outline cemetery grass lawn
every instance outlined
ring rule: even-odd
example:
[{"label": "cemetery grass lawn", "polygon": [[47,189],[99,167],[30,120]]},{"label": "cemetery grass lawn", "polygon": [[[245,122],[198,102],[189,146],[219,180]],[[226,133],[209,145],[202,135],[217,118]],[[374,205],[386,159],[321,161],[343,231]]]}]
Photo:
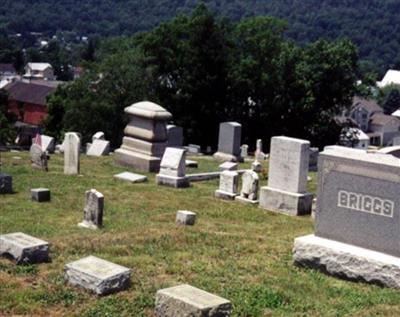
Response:
[{"label": "cemetery grass lawn", "polygon": [[[343,281],[312,270],[293,267],[291,253],[294,237],[313,233],[312,217],[292,217],[270,213],[256,207],[214,199],[214,192],[218,185],[218,180],[195,183],[188,189],[177,189],[155,186],[154,175],[148,174],[149,181],[140,185],[113,180],[113,175],[126,169],[113,165],[112,157],[92,158],[81,156],[81,176],[63,176],[63,159],[61,155],[52,155],[47,173],[31,169],[27,153],[6,153],[3,157],[3,170],[13,176],[14,195],[0,195],[0,233],[8,233],[21,231],[50,242],[52,262],[38,265],[16,266],[8,260],[0,258],[0,316],[24,315],[39,316],[153,316],[154,298],[157,290],[184,282],[231,300],[234,306],[233,316],[385,316],[400,315],[400,295],[398,291],[365,284]],[[132,286],[126,291],[104,297],[98,297],[86,291],[65,285],[63,279],[64,264],[92,254],[132,269]],[[84,191],[94,188],[105,195],[104,230],[93,231],[76,227],[83,217]],[[198,213],[198,221],[194,227],[181,227],[174,224],[177,209],[190,210]],[[45,187],[51,189],[52,202],[40,204],[30,201],[30,188]],[[206,158],[195,158],[199,163],[199,169],[189,169],[188,173],[217,170],[218,163]],[[311,172],[310,190],[315,191],[316,174]],[[15,160],[12,156],[20,156],[23,160]],[[251,165],[245,162],[241,167]]]}]

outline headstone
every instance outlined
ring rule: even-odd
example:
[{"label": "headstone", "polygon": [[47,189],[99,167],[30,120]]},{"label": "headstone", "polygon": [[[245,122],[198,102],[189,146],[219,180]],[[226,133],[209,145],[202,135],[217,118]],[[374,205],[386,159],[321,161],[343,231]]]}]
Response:
[{"label": "headstone", "polygon": [[367,281],[391,287],[400,288],[400,230],[399,224],[400,216],[400,165],[397,158],[385,154],[361,152],[360,150],[336,146],[331,146],[320,153],[318,165],[319,176],[318,182],[317,209],[315,215],[315,234],[295,239],[294,256],[295,263],[320,269],[333,275],[359,281]]},{"label": "headstone", "polygon": [[102,227],[103,223],[104,196],[104,195],[94,189],[85,192],[85,195],[84,220],[78,226],[91,229],[98,229]]},{"label": "headstone", "polygon": [[261,163],[258,161],[254,161],[252,164],[251,169],[255,172],[259,173],[261,172],[263,168],[262,163]]},{"label": "headstone", "polygon": [[159,175],[158,173],[156,177],[156,181],[158,185],[164,185],[173,187],[177,188],[188,187],[190,184],[188,179],[185,174],[186,166],[185,160],[186,156],[186,150],[184,149],[172,148],[168,147],[165,151],[161,162]]},{"label": "headstone", "polygon": [[121,147],[115,151],[114,158],[116,163],[120,165],[127,166],[143,171],[152,172],[158,172],[160,167],[161,159],[167,145],[167,137],[166,122],[173,116],[161,106],[151,102],[139,102],[124,109],[130,120],[124,131],[125,135]]},{"label": "headstone", "polygon": [[108,155],[110,150],[110,142],[105,140],[95,139],[87,152],[88,157],[89,156],[94,156],[98,157]]},{"label": "headstone", "polygon": [[2,173],[0,173],[0,194],[10,194],[13,192],[12,185],[12,176],[8,174]]},{"label": "headstone", "polygon": [[189,211],[185,211],[181,210],[177,212],[176,217],[176,221],[178,224],[187,225],[191,225],[191,226],[195,224],[196,217],[196,213]]},{"label": "headstone", "polygon": [[241,195],[234,198],[240,202],[251,204],[258,204],[258,196],[259,178],[257,173],[253,171],[247,171],[243,173],[242,178],[242,188],[240,194]]},{"label": "headstone", "polygon": [[219,170],[222,171],[234,171],[238,169],[238,164],[234,162],[225,162],[220,165],[219,166]]},{"label": "headstone", "polygon": [[188,153],[197,155],[200,154],[201,154],[201,146],[193,144],[188,144],[187,149]]},{"label": "headstone", "polygon": [[160,290],[156,292],[155,313],[156,317],[187,317],[191,316],[218,317],[229,317],[232,310],[231,302],[223,298],[183,283],[182,285]]},{"label": "headstone", "polygon": [[214,153],[214,158],[221,161],[225,161],[242,162],[243,158],[240,156],[241,152],[240,146],[241,142],[241,124],[234,122],[225,122],[220,124],[219,133],[218,152]]},{"label": "headstone", "polygon": [[15,260],[16,264],[29,264],[40,263],[49,261],[49,246],[48,242],[44,241],[20,232],[0,235],[0,255],[3,256],[10,257]]},{"label": "headstone", "polygon": [[50,201],[51,197],[50,190],[46,188],[34,188],[36,189],[31,189],[31,194],[32,200],[39,202],[46,202]]},{"label": "headstone", "polygon": [[279,212],[291,215],[302,215],[311,213],[313,195],[307,192],[307,180],[309,160],[309,152],[310,142],[305,140],[298,139],[281,136],[271,138],[271,148],[269,164],[268,186],[262,187],[260,194],[260,207],[272,211]]},{"label": "headstone", "polygon": [[207,146],[206,149],[206,154],[211,154],[212,153],[212,149],[211,146]]},{"label": "headstone", "polygon": [[146,182],[147,180],[147,176],[133,173],[129,172],[124,172],[114,175],[114,178],[126,181],[133,183],[137,183]]},{"label": "headstone", "polygon": [[220,174],[220,181],[219,188],[215,193],[215,197],[223,199],[232,200],[236,199],[235,198],[238,194],[238,190],[239,176],[238,172],[232,171],[225,171]]},{"label": "headstone", "polygon": [[258,139],[256,143],[255,160],[257,161],[261,161],[265,160],[265,153],[263,152],[263,148],[262,139]]},{"label": "headstone", "polygon": [[310,150],[309,167],[309,171],[313,171],[315,172],[317,171],[318,159],[319,153],[319,149],[315,147],[311,147]]},{"label": "headstone", "polygon": [[54,153],[55,149],[55,139],[52,137],[45,135],[41,135],[42,149],[44,152],[53,153]]},{"label": "headstone", "polygon": [[94,142],[96,140],[106,140],[105,137],[105,136],[104,132],[98,131],[100,132],[96,132],[92,137],[92,142]]},{"label": "headstone", "polygon": [[167,125],[167,132],[168,136],[167,147],[177,147],[179,148],[183,146],[183,129],[184,128],[173,125]]},{"label": "headstone", "polygon": [[241,157],[244,158],[242,159],[247,158],[248,154],[248,146],[247,144],[243,144],[242,146],[241,144]]},{"label": "headstone", "polygon": [[81,143],[80,138],[78,134],[74,132],[70,132],[65,134],[64,145],[64,174],[73,175],[79,174],[80,170],[80,151]]},{"label": "headstone", "polygon": [[37,144],[32,144],[30,148],[30,157],[32,165],[32,167],[46,171],[48,171],[48,165],[47,163],[48,157],[47,153],[43,151],[41,146]]},{"label": "headstone", "polygon": [[400,158],[400,146],[392,146],[388,147],[385,147],[381,149],[378,150],[377,153],[386,154],[391,155],[397,158]]},{"label": "headstone", "polygon": [[130,286],[130,270],[127,268],[93,256],[90,256],[65,265],[64,276],[66,282],[73,286],[78,286],[92,291],[99,295],[105,295],[126,289]]}]

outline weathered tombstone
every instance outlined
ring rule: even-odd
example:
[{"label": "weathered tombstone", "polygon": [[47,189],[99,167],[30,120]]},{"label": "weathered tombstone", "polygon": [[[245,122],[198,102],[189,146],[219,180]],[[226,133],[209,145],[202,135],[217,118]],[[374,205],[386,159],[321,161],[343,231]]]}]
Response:
[{"label": "weathered tombstone", "polygon": [[219,132],[218,151],[214,154],[214,158],[221,161],[225,161],[242,162],[243,160],[240,154],[241,154],[240,143],[241,145],[241,124],[236,122],[225,122],[220,124]]},{"label": "weathered tombstone", "polygon": [[223,199],[232,200],[236,199],[235,198],[238,194],[238,190],[239,176],[238,172],[232,171],[225,171],[220,174],[220,180],[219,189],[215,191],[215,197]]},{"label": "weathered tombstone", "polygon": [[156,181],[158,185],[164,185],[173,187],[178,188],[186,187],[190,186],[189,179],[185,176],[186,166],[185,160],[186,156],[186,150],[184,149],[172,148],[168,147],[165,151],[161,162],[159,175],[158,173],[156,177]]},{"label": "weathered tombstone", "polygon": [[234,171],[238,169],[238,164],[234,162],[225,162],[219,165],[219,170],[222,171]]},{"label": "weathered tombstone", "polygon": [[81,227],[92,229],[98,229],[102,227],[103,221],[104,197],[104,195],[94,189],[85,192],[84,221],[78,224]]},{"label": "weathered tombstone", "polygon": [[241,148],[241,157],[244,159],[248,157],[248,145],[246,144],[242,144],[240,148]]},{"label": "weathered tombstone", "polygon": [[74,132],[70,132],[65,134],[64,145],[64,174],[72,175],[79,174],[80,170],[80,151],[81,143],[80,138],[78,134]]},{"label": "weathered tombstone", "polygon": [[32,167],[46,171],[48,171],[48,165],[47,163],[48,157],[47,153],[43,151],[41,146],[37,144],[32,144],[30,148],[30,157],[32,165],[31,164]]},{"label": "weathered tombstone", "polygon": [[359,150],[336,146],[331,146],[320,153],[318,165],[318,180],[317,209],[315,215],[315,235],[310,235],[297,238],[294,245],[294,260],[296,264],[316,268],[335,276],[354,280],[371,282],[391,287],[400,288],[400,229],[399,225],[400,215],[400,165],[398,159],[389,155],[363,152]]},{"label": "weathered tombstone", "polygon": [[269,166],[268,186],[262,187],[260,193],[260,207],[272,211],[279,212],[291,215],[302,215],[311,213],[313,195],[307,192],[307,179],[309,159],[309,152],[310,142],[305,140],[298,139],[281,136],[271,138],[271,148]]},{"label": "weathered tombstone", "polygon": [[186,284],[160,290],[158,290],[156,294],[155,313],[157,317],[187,317],[191,316],[218,317],[230,317],[232,306],[230,301],[215,295],[207,292]]},{"label": "weathered tombstone", "polygon": [[12,176],[8,174],[4,173],[0,173],[0,194],[9,194],[13,192],[12,185]]},{"label": "weathered tombstone", "polygon": [[127,268],[93,256],[88,256],[88,257],[66,264],[64,271],[64,277],[67,283],[73,286],[79,286],[92,291],[99,295],[105,295],[126,289],[130,286],[130,270]]},{"label": "weathered tombstone", "polygon": [[110,142],[105,140],[95,139],[88,150],[87,153],[88,156],[93,156],[98,157],[108,155],[110,151]]},{"label": "weathered tombstone", "polygon": [[184,128],[173,125],[167,125],[167,134],[168,136],[167,147],[177,147],[179,148],[183,146],[183,129]]},{"label": "weathered tombstone", "polygon": [[201,146],[193,144],[188,144],[187,149],[188,153],[197,155],[200,154],[201,154]]},{"label": "weathered tombstone", "polygon": [[36,189],[31,189],[31,197],[33,201],[42,202],[46,202],[50,201],[51,197],[50,190],[46,188],[34,188]]},{"label": "weathered tombstone", "polygon": [[15,260],[16,264],[29,264],[47,262],[49,261],[49,246],[48,242],[44,241],[20,232],[0,235],[0,255],[3,256],[10,257]]},{"label": "weathered tombstone", "polygon": [[377,151],[377,153],[386,154],[391,155],[395,157],[400,158],[400,146],[391,146],[389,147],[385,147]]},{"label": "weathered tombstone", "polygon": [[129,172],[124,172],[114,175],[114,178],[126,181],[133,183],[139,183],[147,181],[147,176],[133,173]]},{"label": "weathered tombstone", "polygon": [[310,150],[309,167],[309,171],[317,171],[318,159],[319,153],[319,149],[315,147],[311,147]]},{"label": "weathered tombstone", "polygon": [[[45,135],[40,135],[41,143],[41,148],[43,152],[54,153],[55,149],[55,139],[52,137]],[[35,144],[35,139],[32,139],[32,144]]]},{"label": "weathered tombstone", "polygon": [[255,160],[261,162],[259,161],[264,161],[266,156],[264,152],[263,151],[263,146],[262,139],[258,139],[256,142]]},{"label": "weathered tombstone", "polygon": [[179,210],[176,215],[176,221],[178,224],[185,225],[189,225],[191,226],[195,224],[196,217],[196,213],[189,211],[187,211]]},{"label": "weathered tombstone", "polygon": [[98,132],[96,132],[92,137],[92,142],[94,142],[96,140],[106,140],[105,137],[105,136],[104,132],[100,131]]},{"label": "weathered tombstone", "polygon": [[242,178],[242,188],[240,194],[241,195],[234,198],[240,202],[251,204],[258,204],[258,195],[259,179],[258,174],[253,171],[247,171],[243,173]]},{"label": "weathered tombstone", "polygon": [[161,158],[167,145],[167,136],[166,123],[173,115],[160,106],[151,102],[139,102],[124,109],[129,116],[130,120],[124,131],[125,135],[121,147],[115,151],[115,162],[120,165],[127,166],[143,171],[152,172],[158,172],[160,167]]}]

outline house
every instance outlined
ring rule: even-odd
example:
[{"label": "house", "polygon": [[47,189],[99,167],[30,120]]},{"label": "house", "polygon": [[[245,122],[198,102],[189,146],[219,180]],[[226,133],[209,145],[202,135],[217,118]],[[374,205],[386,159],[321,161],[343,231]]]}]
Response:
[{"label": "house", "polygon": [[394,116],[384,114],[383,109],[374,101],[358,97],[353,97],[353,104],[347,116],[353,121],[355,122],[360,130],[368,135],[370,145],[385,146],[392,143],[394,138],[400,135],[400,119]]},{"label": "house", "polygon": [[25,67],[25,73],[23,76],[24,78],[34,80],[38,79],[51,81],[56,79],[55,78],[53,68],[49,63],[28,63]]},{"label": "house", "polygon": [[13,76],[17,75],[16,71],[13,65],[14,64],[4,63],[0,63],[0,77],[6,77]]},{"label": "house", "polygon": [[47,117],[47,106],[46,108],[47,97],[56,90],[56,87],[34,82],[30,82],[16,81],[5,86],[4,89],[8,90],[9,96],[8,111],[15,113],[18,117],[18,120],[26,124],[37,126]]},{"label": "house", "polygon": [[400,85],[400,71],[396,70],[388,70],[383,79],[382,80],[382,81],[376,83],[378,88],[383,88],[390,85]]}]

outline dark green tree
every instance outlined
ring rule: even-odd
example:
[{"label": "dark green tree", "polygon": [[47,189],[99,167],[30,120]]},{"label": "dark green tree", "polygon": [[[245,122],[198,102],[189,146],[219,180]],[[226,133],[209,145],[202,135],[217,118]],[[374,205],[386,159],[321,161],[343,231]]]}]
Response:
[{"label": "dark green tree", "polygon": [[15,130],[13,126],[17,118],[13,113],[8,112],[7,107],[8,109],[8,93],[4,89],[0,89],[0,145],[4,145],[14,140],[16,135]]}]

